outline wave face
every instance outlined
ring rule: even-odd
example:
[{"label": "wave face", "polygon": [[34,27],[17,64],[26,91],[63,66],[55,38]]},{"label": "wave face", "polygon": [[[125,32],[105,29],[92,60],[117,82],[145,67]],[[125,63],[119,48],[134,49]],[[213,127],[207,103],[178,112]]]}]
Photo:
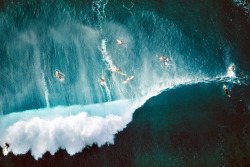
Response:
[{"label": "wave face", "polygon": [[[149,98],[168,88],[172,88],[181,84],[188,84],[218,80],[228,78],[226,73],[229,66],[234,64],[238,73],[235,82],[241,83],[241,77],[248,75],[247,64],[244,57],[246,53],[239,52],[235,55],[235,51],[230,42],[228,33],[212,32],[202,32],[201,27],[197,27],[187,34],[185,29],[190,28],[181,25],[179,21],[162,15],[152,10],[152,6],[140,6],[133,3],[125,2],[121,4],[117,2],[110,3],[104,0],[89,2],[79,2],[75,4],[65,1],[48,2],[32,1],[5,4],[0,16],[1,44],[0,48],[1,54],[1,80],[0,91],[1,131],[0,143],[9,142],[14,154],[23,154],[31,150],[32,155],[37,159],[41,157],[47,150],[53,155],[59,148],[66,149],[71,156],[89,145],[96,143],[100,146],[106,143],[113,143],[115,134],[123,129],[131,121],[134,110],[139,107]],[[57,69],[66,75],[63,83],[57,80],[55,73]],[[212,14],[210,22],[213,29],[217,27],[216,14]],[[110,68],[114,66],[120,68],[127,76],[112,72]],[[170,66],[166,66],[159,60],[160,56],[168,57]],[[135,76],[127,85],[122,83],[128,76]],[[102,76],[105,80],[105,85],[101,86],[99,81]],[[125,45],[118,45],[116,39],[125,41]],[[244,56],[237,57],[239,53]],[[243,44],[243,48],[247,45]]]}]

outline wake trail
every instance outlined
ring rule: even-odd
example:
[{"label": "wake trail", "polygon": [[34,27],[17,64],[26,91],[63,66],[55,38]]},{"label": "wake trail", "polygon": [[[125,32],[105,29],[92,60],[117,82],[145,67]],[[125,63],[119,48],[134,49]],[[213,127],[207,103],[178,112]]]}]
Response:
[{"label": "wake trail", "polygon": [[29,38],[25,41],[33,45],[34,54],[35,60],[34,64],[35,68],[35,72],[36,80],[40,88],[41,92],[43,92],[45,101],[47,107],[50,107],[49,100],[49,94],[46,82],[44,73],[41,67],[41,55],[38,46],[36,38],[34,33],[30,31]]},{"label": "wake trail", "polygon": [[[38,48],[36,47],[38,46],[34,46],[35,55],[33,55],[37,58],[35,59],[36,73],[38,73],[34,75],[38,76],[36,77],[38,84],[41,88],[42,92],[43,92],[47,108],[48,107],[50,107],[49,100],[49,94],[46,82],[44,73],[41,67],[40,53]],[[43,77],[38,77],[40,76],[41,76]]]},{"label": "wake trail", "polygon": [[99,49],[101,52],[103,57],[103,61],[104,60],[107,67],[108,68],[113,67],[114,66],[110,56],[108,54],[106,47],[106,41],[104,38],[101,42],[101,48]]},{"label": "wake trail", "polygon": [[104,1],[105,0],[101,0],[97,1],[93,1],[92,6],[92,11],[95,12],[96,12],[99,22],[99,27],[101,32],[103,32],[102,26],[104,21],[105,21],[106,17],[105,10],[106,5],[108,4],[108,0]]},{"label": "wake trail", "polygon": [[[108,54],[106,47],[106,41],[107,40],[103,39],[101,44],[101,48],[98,49],[101,51],[103,58],[104,61],[107,68],[110,69],[113,65],[113,63],[110,56]],[[108,97],[108,101],[109,101],[113,100],[111,98],[110,88],[109,90],[107,83],[105,82],[104,86]]]},{"label": "wake trail", "polygon": [[47,86],[45,79],[44,73],[42,71],[42,79],[43,77],[42,82],[44,91],[46,103],[47,108],[51,107],[50,106],[49,99],[49,94]]}]

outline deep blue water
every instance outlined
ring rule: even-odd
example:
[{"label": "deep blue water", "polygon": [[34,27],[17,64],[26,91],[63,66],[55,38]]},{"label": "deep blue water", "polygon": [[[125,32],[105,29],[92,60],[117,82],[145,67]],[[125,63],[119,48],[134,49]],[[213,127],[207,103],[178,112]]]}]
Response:
[{"label": "deep blue water", "polygon": [[[0,25],[0,68],[0,133],[0,144],[10,143],[12,151],[7,157],[0,155],[0,166],[249,166],[249,107],[249,45],[249,2],[226,0],[217,2],[212,0],[202,1],[193,0],[189,1],[170,0],[158,1],[55,1],[38,1],[5,1],[1,2]],[[65,82],[60,82],[55,75],[56,69],[65,74]],[[127,76],[120,75],[109,70],[115,66],[120,68]],[[227,73],[228,68],[233,65],[237,68],[234,77]],[[170,66],[166,66],[160,61],[160,56],[168,57]],[[223,89],[224,85],[228,87],[232,98],[227,97]],[[122,83],[129,76],[135,76],[127,85]],[[99,82],[101,77],[105,77],[105,85],[101,86]],[[117,45],[117,39],[126,41],[124,45]]]}]

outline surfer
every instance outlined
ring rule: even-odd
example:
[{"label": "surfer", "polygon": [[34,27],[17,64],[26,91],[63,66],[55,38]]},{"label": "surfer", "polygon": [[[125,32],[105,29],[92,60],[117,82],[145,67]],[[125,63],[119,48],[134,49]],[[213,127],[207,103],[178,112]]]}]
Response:
[{"label": "surfer", "polygon": [[161,56],[160,59],[161,60],[164,62],[168,61],[168,58],[163,58],[165,57]]},{"label": "surfer", "polygon": [[169,59],[162,56],[161,55],[160,60],[162,60],[166,66],[167,66],[171,65],[168,63]]},{"label": "surfer", "polygon": [[104,78],[101,78],[100,82],[102,86],[103,84],[104,86],[105,81]]},{"label": "surfer", "polygon": [[8,143],[6,142],[4,146],[2,147],[5,147],[8,152],[9,147],[10,147]]},{"label": "surfer", "polygon": [[64,79],[58,71],[56,71],[56,76],[62,83],[64,80]]},{"label": "surfer", "polygon": [[124,43],[124,41],[118,40],[117,41],[119,45],[123,45]]},{"label": "surfer", "polygon": [[122,72],[121,71],[120,69],[114,66],[113,68],[111,65],[110,70],[113,72],[115,72],[121,75],[127,76],[126,75],[126,74]]},{"label": "surfer", "polygon": [[126,83],[127,83],[135,77],[133,76],[129,77],[123,82]]},{"label": "surfer", "polygon": [[234,64],[231,68],[232,71],[234,72],[235,71]]},{"label": "surfer", "polygon": [[111,69],[110,67],[111,71],[115,72],[119,72],[121,70],[119,68],[115,67],[111,67]]},{"label": "surfer", "polygon": [[228,97],[231,97],[229,93],[229,90],[225,87],[227,86],[222,87],[224,88],[225,92]]}]

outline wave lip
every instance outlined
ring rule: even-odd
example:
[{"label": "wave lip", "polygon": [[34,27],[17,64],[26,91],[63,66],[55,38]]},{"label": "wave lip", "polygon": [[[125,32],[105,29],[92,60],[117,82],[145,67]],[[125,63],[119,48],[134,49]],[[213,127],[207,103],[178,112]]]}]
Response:
[{"label": "wave lip", "polygon": [[[15,155],[27,153],[30,150],[35,159],[41,158],[44,153],[48,151],[52,156],[60,148],[66,150],[71,156],[81,151],[87,146],[91,146],[96,143],[99,147],[105,144],[114,144],[114,135],[118,132],[125,128],[128,123],[132,120],[132,114],[135,108],[131,100],[121,100],[113,102],[84,106],[62,107],[63,106],[47,109],[42,109],[9,114],[0,118],[1,125],[0,132],[5,135],[0,137],[0,143],[9,142],[12,151]],[[61,112],[62,116],[58,116],[57,114],[52,114],[52,118],[49,118],[50,113],[54,112]],[[67,110],[72,112],[74,115],[65,114]],[[29,113],[32,115],[28,117]]]}]

